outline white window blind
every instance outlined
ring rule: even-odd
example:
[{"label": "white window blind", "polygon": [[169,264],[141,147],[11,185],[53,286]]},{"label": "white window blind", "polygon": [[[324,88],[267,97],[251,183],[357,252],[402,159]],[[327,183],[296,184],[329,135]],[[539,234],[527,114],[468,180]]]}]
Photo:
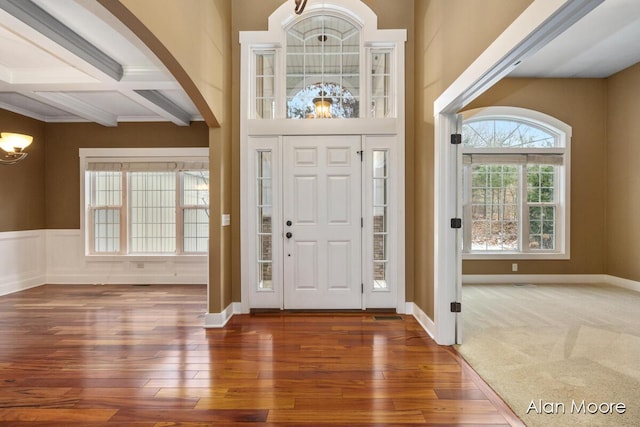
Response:
[{"label": "white window blind", "polygon": [[563,165],[564,161],[564,156],[555,154],[463,154],[463,162],[465,165],[474,164],[504,164],[521,165],[528,164]]},{"label": "white window blind", "polygon": [[176,255],[206,253],[209,234],[209,182],[208,161],[203,160],[173,161],[164,159],[155,161],[133,159],[129,160],[100,159],[87,159],[85,166],[85,176],[87,224],[88,241],[90,245],[89,252],[95,254],[133,255],[146,254],[167,254]]},{"label": "white window blind", "polygon": [[133,171],[144,172],[144,171],[155,172],[189,170],[209,170],[209,163],[201,161],[159,162],[139,162],[135,161],[129,162],[115,162],[93,161],[89,161],[86,166],[85,170],[90,171]]}]

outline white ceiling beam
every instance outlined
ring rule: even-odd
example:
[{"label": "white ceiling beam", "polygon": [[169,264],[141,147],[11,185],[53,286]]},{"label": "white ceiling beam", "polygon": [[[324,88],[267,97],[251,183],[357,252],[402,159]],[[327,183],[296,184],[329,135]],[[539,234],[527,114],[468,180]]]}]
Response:
[{"label": "white ceiling beam", "polygon": [[160,92],[156,90],[134,90],[127,93],[123,93],[140,104],[179,126],[189,126],[191,119],[190,114]]},{"label": "white ceiling beam", "polygon": [[30,110],[18,107],[12,104],[8,104],[0,101],[0,108],[24,116],[37,120],[45,122],[47,121],[47,118]]},{"label": "white ceiling beam", "polygon": [[117,126],[117,116],[78,99],[69,94],[60,92],[33,92],[24,95],[43,102],[62,110],[71,113],[88,121],[95,122],[102,125],[110,127]]},{"label": "white ceiling beam", "polygon": [[0,0],[0,8],[1,8],[29,26],[60,45],[67,50],[110,77],[114,80],[118,81],[123,77],[123,66],[113,59],[58,20],[36,4],[29,0]]}]

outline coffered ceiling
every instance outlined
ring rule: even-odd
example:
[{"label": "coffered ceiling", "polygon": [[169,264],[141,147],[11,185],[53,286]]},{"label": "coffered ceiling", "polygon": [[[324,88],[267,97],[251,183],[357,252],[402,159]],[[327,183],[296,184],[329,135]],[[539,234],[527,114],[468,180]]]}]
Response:
[{"label": "coffered ceiling", "polygon": [[[202,119],[189,97],[158,59],[121,23],[94,0],[0,0],[0,107],[44,122],[95,122],[107,126],[115,126],[120,122],[145,121],[169,121],[181,126]],[[511,77],[606,77],[640,61],[640,0],[606,0],[571,28],[514,68]]]},{"label": "coffered ceiling", "polygon": [[94,122],[107,126],[116,126],[118,122],[167,121],[180,125],[188,125],[190,121],[203,120],[196,108],[179,84],[150,50],[123,25],[94,0],[0,0],[0,107],[45,122]]}]

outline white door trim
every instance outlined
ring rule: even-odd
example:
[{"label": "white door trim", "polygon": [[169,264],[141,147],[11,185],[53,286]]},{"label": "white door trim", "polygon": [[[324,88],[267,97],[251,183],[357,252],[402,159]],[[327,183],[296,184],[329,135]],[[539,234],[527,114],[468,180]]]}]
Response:
[{"label": "white door trim", "polygon": [[[364,219],[364,226],[362,230],[361,254],[362,278],[364,285],[364,297],[361,308],[388,308],[395,307],[398,313],[406,313],[405,288],[405,236],[404,160],[402,138],[398,135],[361,135],[364,163],[361,180],[362,196],[361,214]],[[258,299],[252,298],[254,287],[257,282],[256,255],[257,240],[256,199],[255,180],[256,150],[270,150],[273,154],[272,158],[273,174],[273,253],[272,257],[274,265],[284,265],[283,255],[283,238],[285,218],[278,202],[283,195],[284,151],[283,145],[286,136],[247,136],[247,149],[244,155],[244,170],[242,177],[245,184],[242,199],[242,272],[242,299],[240,305],[242,312],[249,312],[251,308],[284,308],[284,299],[283,288],[276,287],[273,291],[262,290]],[[374,150],[386,150],[389,155],[389,180],[388,184],[389,200],[389,230],[388,251],[390,260],[387,275],[390,284],[388,292],[373,289],[372,262],[368,259],[373,241],[371,236],[373,223],[370,208],[373,204],[370,188],[372,180],[370,165]],[[274,268],[274,283],[283,283],[283,272],[278,268]]]}]

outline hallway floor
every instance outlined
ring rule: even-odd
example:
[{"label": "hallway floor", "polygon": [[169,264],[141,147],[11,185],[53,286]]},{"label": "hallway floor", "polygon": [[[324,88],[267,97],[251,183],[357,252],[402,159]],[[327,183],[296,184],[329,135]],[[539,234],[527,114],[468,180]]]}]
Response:
[{"label": "hallway floor", "polygon": [[263,314],[234,316],[224,329],[208,330],[202,328],[207,288],[200,286],[73,286],[48,285],[1,297],[0,346],[0,424],[16,426],[79,426],[136,426],[183,425],[250,426],[265,425],[362,426],[487,424],[492,425],[521,425],[518,419],[451,348],[436,345],[412,317],[369,314]]}]

